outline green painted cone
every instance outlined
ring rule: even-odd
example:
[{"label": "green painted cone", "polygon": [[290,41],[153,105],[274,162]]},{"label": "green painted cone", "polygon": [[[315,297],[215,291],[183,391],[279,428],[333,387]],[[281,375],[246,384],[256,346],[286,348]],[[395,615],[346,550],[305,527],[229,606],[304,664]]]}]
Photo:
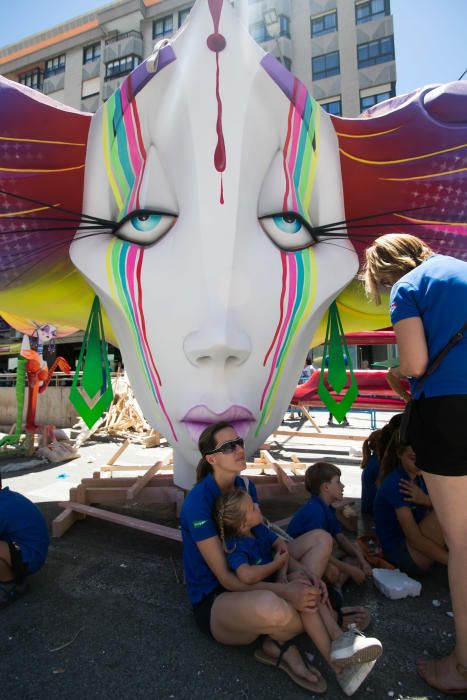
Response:
[{"label": "green painted cone", "polygon": [[[90,429],[98,419],[99,419],[112,402],[113,396],[107,352],[107,344],[105,340],[99,299],[97,295],[94,300],[83,341],[77,366],[70,394],[70,401]],[[80,372],[82,372],[81,383],[80,380]]]},{"label": "green painted cone", "polygon": [[[318,395],[328,409],[338,422],[342,422],[358,394],[358,389],[350,359],[343,329],[336,302],[332,302],[329,311],[323,353],[323,357],[328,356],[327,384],[334,390],[336,394],[340,394],[348,382],[346,393],[339,402],[332,396],[325,382],[325,367],[323,362],[321,370],[318,387]],[[345,357],[347,357],[347,365],[349,370],[350,382],[347,374]]]}]

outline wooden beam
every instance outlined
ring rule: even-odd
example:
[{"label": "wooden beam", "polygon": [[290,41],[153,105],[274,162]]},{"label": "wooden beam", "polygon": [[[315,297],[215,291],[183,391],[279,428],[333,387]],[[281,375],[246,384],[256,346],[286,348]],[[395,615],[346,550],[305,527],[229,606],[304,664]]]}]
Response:
[{"label": "wooden beam", "polygon": [[123,515],[74,502],[60,502],[59,506],[67,510],[71,510],[84,515],[96,518],[141,531],[178,541],[182,541],[182,536],[180,530],[128,516]]},{"label": "wooden beam", "polygon": [[302,406],[299,407],[300,409],[305,415],[308,420],[313,426],[318,433],[322,433],[322,431],[313,417],[309,412],[306,407],[302,405]]},{"label": "wooden beam", "polygon": [[329,433],[319,433],[321,434],[299,431],[278,429],[273,432],[274,437],[276,435],[313,439],[319,438],[319,439],[342,440],[356,441],[363,442],[368,436],[368,434],[364,435],[356,435]]},{"label": "wooden beam", "polygon": [[294,484],[293,480],[289,477],[280,464],[272,458],[271,454],[266,450],[262,450],[260,453],[261,457],[274,469],[277,475],[278,480],[282,485],[286,487],[289,492],[293,491]]},{"label": "wooden beam", "polygon": [[69,508],[65,508],[52,522],[52,537],[57,538],[62,536],[80,517],[79,515]]}]

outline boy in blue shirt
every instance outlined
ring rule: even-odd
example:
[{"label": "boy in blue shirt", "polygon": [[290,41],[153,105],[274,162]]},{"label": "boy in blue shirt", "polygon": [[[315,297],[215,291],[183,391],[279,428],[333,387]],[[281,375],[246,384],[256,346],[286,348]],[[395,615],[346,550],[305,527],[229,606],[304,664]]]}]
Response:
[{"label": "boy in blue shirt", "polygon": [[26,578],[40,569],[45,562],[47,556],[49,540],[48,528],[44,517],[37,507],[29,500],[21,494],[12,491],[7,487],[3,488],[0,480],[0,609],[7,606],[26,590]]},{"label": "boy in blue shirt", "polygon": [[341,470],[333,464],[324,461],[315,463],[308,468],[305,475],[305,486],[311,497],[309,501],[296,512],[289,524],[287,531],[289,535],[295,538],[313,529],[323,529],[333,536],[335,543],[324,577],[327,582],[333,585],[339,591],[343,584],[350,578],[359,584],[363,583],[367,576],[372,576],[372,571],[358,546],[353,544],[343,533],[334,508],[332,504],[342,500],[344,485],[340,482]]}]

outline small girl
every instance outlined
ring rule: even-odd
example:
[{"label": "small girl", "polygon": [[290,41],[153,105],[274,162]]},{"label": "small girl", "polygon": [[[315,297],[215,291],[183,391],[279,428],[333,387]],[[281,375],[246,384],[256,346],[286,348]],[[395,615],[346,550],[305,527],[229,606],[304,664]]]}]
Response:
[{"label": "small girl", "polygon": [[361,467],[362,471],[361,478],[362,491],[361,500],[361,512],[366,514],[373,515],[373,507],[377,489],[376,484],[379,475],[380,465],[379,446],[382,430],[379,429],[372,432],[363,443],[362,448],[362,458]]},{"label": "small girl", "polygon": [[[222,495],[216,500],[214,513],[222,543],[230,566],[243,583],[252,584],[267,580],[273,580],[274,575],[285,581],[288,581],[288,573],[300,568],[300,564],[290,557],[286,543],[263,524],[263,517],[258,504],[254,503],[249,494],[241,489],[236,489]],[[366,678],[382,651],[382,646],[379,640],[366,637],[352,628],[344,633],[336,623],[328,606],[322,603],[319,589],[315,587],[316,595],[316,608],[314,612],[300,612],[305,630],[336,675],[337,681],[346,695],[352,695]],[[269,663],[269,657],[263,657],[262,651],[256,651],[255,658],[260,662]],[[326,686],[323,678],[322,690],[314,692],[325,692]]]},{"label": "small girl", "polygon": [[393,434],[382,461],[379,485],[374,504],[374,513],[375,527],[383,550],[384,558],[412,577],[417,578],[425,574],[435,561],[447,565],[448,557],[443,535],[420,471],[417,467],[415,453],[411,446],[401,444],[398,430]]}]

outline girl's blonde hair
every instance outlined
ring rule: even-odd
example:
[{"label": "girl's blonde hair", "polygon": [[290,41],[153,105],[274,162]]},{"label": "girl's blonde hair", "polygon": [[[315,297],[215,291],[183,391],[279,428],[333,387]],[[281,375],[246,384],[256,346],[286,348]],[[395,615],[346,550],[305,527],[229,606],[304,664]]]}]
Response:
[{"label": "girl's blonde hair", "polygon": [[245,520],[246,515],[245,510],[245,502],[248,495],[247,492],[241,489],[236,489],[220,496],[216,500],[214,508],[214,517],[217,524],[219,535],[225,552],[230,553],[236,548],[229,550],[226,545],[226,538],[237,536]]},{"label": "girl's blonde hair", "polygon": [[401,277],[416,267],[433,254],[433,250],[420,239],[409,234],[392,233],[381,236],[375,240],[373,244],[365,252],[366,260],[361,277],[364,281],[366,294],[379,305],[381,301],[379,286],[379,278],[385,274],[396,274]]}]

